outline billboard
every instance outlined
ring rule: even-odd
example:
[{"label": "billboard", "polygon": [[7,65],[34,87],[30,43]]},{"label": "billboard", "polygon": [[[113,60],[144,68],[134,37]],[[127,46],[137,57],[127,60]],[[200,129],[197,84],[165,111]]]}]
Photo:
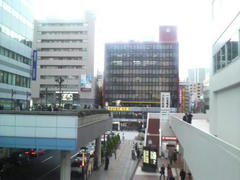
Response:
[{"label": "billboard", "polygon": [[91,91],[92,85],[92,75],[90,74],[81,74],[80,87],[81,85],[81,91]]},{"label": "billboard", "polygon": [[33,58],[32,73],[32,80],[35,81],[36,81],[37,77],[37,50],[34,50],[33,53]]}]

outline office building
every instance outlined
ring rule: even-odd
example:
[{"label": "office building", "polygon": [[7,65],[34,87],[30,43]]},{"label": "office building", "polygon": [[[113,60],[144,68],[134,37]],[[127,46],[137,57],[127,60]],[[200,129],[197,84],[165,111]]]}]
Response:
[{"label": "office building", "polygon": [[[142,112],[147,112],[146,108],[149,110],[154,107],[155,107],[159,113],[160,101],[160,92],[171,92],[171,107],[177,108],[178,104],[178,45],[177,40],[168,42],[166,37],[162,42],[138,42],[116,43],[107,43],[105,46],[105,58],[104,85],[103,96],[105,103],[109,106],[126,106],[129,112],[115,112],[113,116],[120,120],[125,118],[135,121],[144,119]],[[168,27],[160,28],[160,34],[166,33],[176,33],[175,31],[171,31],[172,26]],[[138,117],[139,113],[141,117]]]},{"label": "office building", "polygon": [[[93,83],[94,79],[94,28],[95,20],[94,15],[87,13],[83,20],[46,20],[36,21],[34,24],[34,49],[37,50],[38,55],[37,79],[32,81],[32,96],[34,103],[47,104],[73,104],[90,105],[95,103],[95,83]],[[61,101],[59,101],[61,96],[62,96]]]},{"label": "office building", "polygon": [[31,78],[31,69],[33,30],[33,14],[31,8],[30,0],[15,1],[7,0],[0,0],[0,104],[1,108],[8,109],[18,109],[27,108],[28,106],[31,94],[30,86]]}]

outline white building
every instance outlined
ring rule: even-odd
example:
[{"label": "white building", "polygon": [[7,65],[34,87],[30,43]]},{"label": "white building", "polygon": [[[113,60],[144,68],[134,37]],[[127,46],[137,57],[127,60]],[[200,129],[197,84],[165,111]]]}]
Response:
[{"label": "white building", "polygon": [[239,47],[240,13],[240,4],[238,1],[230,0],[216,0],[212,1],[213,7],[212,6],[215,31],[216,36],[215,41],[213,45],[213,54],[212,69],[210,81],[210,127],[211,133],[224,140],[225,141],[238,147],[240,147],[240,128],[239,124],[240,120],[240,109],[239,111],[240,103],[240,66]]},{"label": "white building", "polygon": [[[94,33],[95,19],[92,14],[86,14],[85,20],[74,20],[70,21],[58,20],[52,20],[36,21],[34,25],[34,43],[33,47],[38,53],[38,62],[37,77],[36,81],[32,81],[32,97],[35,103],[39,103],[48,104],[52,103],[57,104],[62,92],[62,104],[78,104],[87,105],[94,104],[95,100],[94,66]],[[60,87],[59,82],[55,82],[61,78],[63,81],[61,87],[61,94],[60,91]]]}]

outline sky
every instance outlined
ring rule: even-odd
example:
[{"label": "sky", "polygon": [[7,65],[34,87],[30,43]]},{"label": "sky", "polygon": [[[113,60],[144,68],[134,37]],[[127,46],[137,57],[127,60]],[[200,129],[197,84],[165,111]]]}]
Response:
[{"label": "sky", "polygon": [[107,42],[127,42],[131,40],[138,41],[158,41],[159,30],[159,26],[164,25],[175,25],[178,29],[179,53],[179,68],[180,80],[186,79],[188,68],[206,67],[210,67],[211,55],[211,46],[212,42],[211,35],[211,8],[209,0],[83,0],[33,0],[34,13],[35,19],[45,19],[49,17],[55,17],[63,19],[79,19],[83,17],[85,11],[89,11],[94,12],[96,16],[95,33],[95,72],[99,71],[103,72],[104,62],[104,44]]}]

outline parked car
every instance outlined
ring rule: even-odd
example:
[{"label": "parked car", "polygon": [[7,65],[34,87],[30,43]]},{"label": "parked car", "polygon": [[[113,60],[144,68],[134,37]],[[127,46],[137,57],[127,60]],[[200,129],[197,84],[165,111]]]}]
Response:
[{"label": "parked car", "polygon": [[8,157],[8,162],[12,162],[10,163],[20,166],[24,164],[27,164],[29,161],[29,156],[25,154],[23,150],[19,150],[21,151],[18,151],[11,153],[9,159]]},{"label": "parked car", "polygon": [[76,174],[81,175],[85,169],[83,168],[87,168],[87,163],[88,162],[87,158],[88,160],[87,155],[88,157],[87,153],[84,158],[83,155],[83,151],[80,151],[76,156],[71,164],[71,172]]}]

